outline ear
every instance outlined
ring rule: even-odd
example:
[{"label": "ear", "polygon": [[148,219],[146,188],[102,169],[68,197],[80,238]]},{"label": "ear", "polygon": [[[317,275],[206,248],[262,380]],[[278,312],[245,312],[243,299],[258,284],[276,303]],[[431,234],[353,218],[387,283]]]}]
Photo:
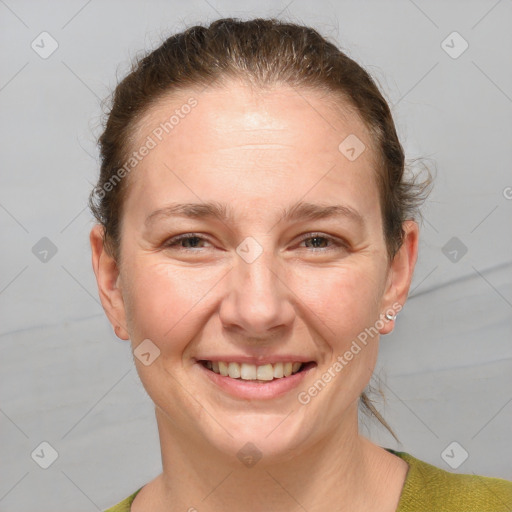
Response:
[{"label": "ear", "polygon": [[404,232],[404,239],[402,245],[393,259],[389,267],[386,287],[381,302],[381,318],[384,323],[383,328],[378,330],[382,334],[387,334],[393,331],[395,319],[390,320],[385,317],[386,312],[396,316],[406,302],[413,275],[418,252],[419,228],[417,222],[410,220],[406,220],[402,225]]},{"label": "ear", "polygon": [[103,226],[96,224],[92,229],[90,233],[90,241],[92,253],[92,265],[96,278],[100,299],[105,312],[117,336],[124,340],[129,340],[129,335],[126,326],[126,316],[123,298],[120,288],[118,287],[119,275],[118,265],[114,259],[106,250],[104,244],[104,230]]}]

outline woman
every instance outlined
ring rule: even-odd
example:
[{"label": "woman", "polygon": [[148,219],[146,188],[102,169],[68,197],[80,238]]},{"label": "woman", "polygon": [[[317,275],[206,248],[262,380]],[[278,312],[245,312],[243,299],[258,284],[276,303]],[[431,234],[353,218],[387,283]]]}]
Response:
[{"label": "woman", "polygon": [[329,509],[357,511],[506,511],[512,506],[512,483],[499,479],[447,473],[405,453],[379,447],[358,433],[358,403],[373,408],[364,393],[376,363],[380,335],[389,333],[406,300],[417,256],[418,238],[417,210],[429,186],[404,177],[404,156],[387,103],[365,70],[310,28],[263,19],[242,22],[228,18],[172,37],[139,62],[117,87],[101,142],[102,172],[90,202],[98,222],[90,236],[95,274],[103,307],[119,338],[131,341],[139,377],[155,405],[164,472],[109,511],[316,511]]}]

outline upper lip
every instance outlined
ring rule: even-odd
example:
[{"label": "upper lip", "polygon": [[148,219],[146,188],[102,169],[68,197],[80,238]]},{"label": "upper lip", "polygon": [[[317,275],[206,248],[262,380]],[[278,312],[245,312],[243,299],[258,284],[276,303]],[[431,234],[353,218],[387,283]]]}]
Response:
[{"label": "upper lip", "polygon": [[233,362],[251,364],[259,366],[269,364],[292,362],[299,362],[303,363],[314,362],[312,358],[296,355],[285,355],[263,356],[259,357],[239,355],[217,355],[213,356],[197,357],[195,361],[229,362]]}]

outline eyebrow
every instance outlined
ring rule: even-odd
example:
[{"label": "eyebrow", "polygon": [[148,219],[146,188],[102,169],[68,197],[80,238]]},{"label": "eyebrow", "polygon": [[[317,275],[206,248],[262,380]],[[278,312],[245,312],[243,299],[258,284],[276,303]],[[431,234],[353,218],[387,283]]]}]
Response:
[{"label": "eyebrow", "polygon": [[[234,216],[232,211],[228,205],[216,202],[205,202],[201,203],[172,203],[149,214],[145,221],[147,227],[161,218],[167,218],[175,216],[198,219],[209,218],[217,219],[223,222],[228,222],[233,220]],[[366,225],[365,224],[363,217],[358,211],[346,205],[324,205],[299,201],[290,207],[281,210],[281,219],[288,222],[295,221],[315,220],[331,218],[346,218],[362,226]]]}]

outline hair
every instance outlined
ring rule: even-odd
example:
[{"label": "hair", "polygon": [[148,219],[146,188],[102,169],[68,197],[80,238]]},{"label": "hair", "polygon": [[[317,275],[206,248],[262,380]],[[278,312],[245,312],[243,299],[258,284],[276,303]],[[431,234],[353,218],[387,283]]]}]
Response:
[{"label": "hair", "polygon": [[[282,84],[325,92],[342,107],[347,106],[357,113],[369,132],[376,166],[376,176],[379,189],[384,236],[388,257],[391,261],[402,244],[404,238],[403,221],[420,216],[419,207],[427,196],[431,182],[430,172],[424,182],[406,174],[405,155],[398,138],[390,108],[370,74],[333,44],[312,28],[274,19],[254,19],[246,21],[230,18],[216,20],[207,26],[194,26],[165,40],[160,46],[135,60],[128,75],[119,82],[112,95],[110,109],[106,116],[105,128],[99,139],[101,166],[99,180],[89,196],[89,206],[96,220],[102,225],[105,248],[116,260],[120,261],[120,238],[123,203],[127,188],[125,178],[120,180],[119,171],[130,157],[134,134],[138,122],[148,109],[165,96],[197,87],[226,84],[230,79],[241,80],[251,86],[264,87]],[[360,400],[363,407],[369,411],[397,438],[364,392]]]}]

